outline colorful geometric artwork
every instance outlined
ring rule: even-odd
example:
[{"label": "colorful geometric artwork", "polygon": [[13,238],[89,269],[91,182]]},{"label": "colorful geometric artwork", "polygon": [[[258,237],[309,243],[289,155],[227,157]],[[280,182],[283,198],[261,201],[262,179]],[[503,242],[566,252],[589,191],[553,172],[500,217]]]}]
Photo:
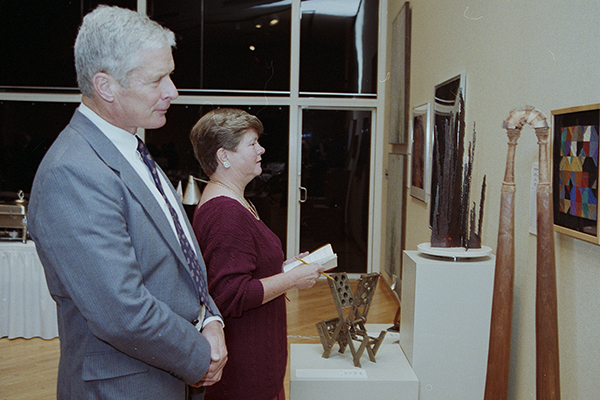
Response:
[{"label": "colorful geometric artwork", "polygon": [[561,131],[560,144],[559,187],[559,212],[596,221],[597,217],[598,169],[598,125],[580,125],[563,127]]}]

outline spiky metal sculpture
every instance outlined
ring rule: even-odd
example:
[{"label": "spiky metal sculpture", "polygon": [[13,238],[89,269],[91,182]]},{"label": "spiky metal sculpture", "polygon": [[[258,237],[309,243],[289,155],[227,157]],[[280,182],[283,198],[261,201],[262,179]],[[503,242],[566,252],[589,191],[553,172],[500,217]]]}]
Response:
[{"label": "spiky metal sculpture", "polygon": [[473,129],[473,139],[469,145],[467,162],[463,164],[464,141],[465,131],[464,102],[462,92],[459,92],[459,100],[458,115],[451,111],[445,122],[442,133],[435,126],[435,133],[436,153],[434,158],[436,162],[437,182],[432,224],[431,247],[452,247],[481,248],[481,233],[485,187],[485,175],[483,180],[479,210],[479,221],[476,221],[476,205],[469,211],[470,195],[476,138],[475,123]]}]

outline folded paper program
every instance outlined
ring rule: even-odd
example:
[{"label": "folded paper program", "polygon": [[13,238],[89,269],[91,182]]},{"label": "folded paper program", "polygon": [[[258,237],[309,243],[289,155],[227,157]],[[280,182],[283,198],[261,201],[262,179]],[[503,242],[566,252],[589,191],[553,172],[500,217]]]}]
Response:
[{"label": "folded paper program", "polygon": [[284,272],[287,272],[299,265],[303,264],[319,264],[325,267],[325,271],[329,271],[337,267],[337,254],[334,253],[331,244],[327,244],[317,249],[301,259],[299,259],[284,266]]}]

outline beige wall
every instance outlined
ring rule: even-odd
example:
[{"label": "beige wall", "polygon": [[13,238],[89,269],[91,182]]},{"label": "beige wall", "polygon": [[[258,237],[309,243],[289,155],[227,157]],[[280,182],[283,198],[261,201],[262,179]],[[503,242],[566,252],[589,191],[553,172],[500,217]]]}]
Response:
[{"label": "beige wall", "polygon": [[[474,121],[477,127],[477,149],[473,181],[478,188],[484,174],[488,176],[482,244],[496,249],[498,227],[500,191],[506,162],[507,136],[501,125],[512,109],[528,105],[534,106],[551,118],[551,110],[600,102],[600,4],[595,0],[412,0],[412,47],[410,108],[433,100],[433,86],[460,73],[466,73],[466,119],[469,133]],[[555,234],[562,399],[593,399],[600,393],[600,257],[600,246],[595,245],[560,234]],[[535,397],[535,288],[536,236],[529,232],[530,179],[532,163],[537,162],[538,146],[532,128],[525,127],[518,142],[516,163],[515,274],[510,386],[509,399],[531,399]],[[428,205],[407,195],[406,202],[406,249],[414,249],[420,243],[429,241]],[[388,4],[388,19],[391,23],[404,1],[390,0]],[[403,151],[401,147],[388,146],[388,151]]]}]

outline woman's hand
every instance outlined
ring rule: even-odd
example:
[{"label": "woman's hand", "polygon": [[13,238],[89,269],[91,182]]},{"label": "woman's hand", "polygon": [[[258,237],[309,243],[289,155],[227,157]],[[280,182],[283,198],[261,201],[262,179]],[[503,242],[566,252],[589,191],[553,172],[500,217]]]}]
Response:
[{"label": "woman's hand", "polygon": [[[321,264],[301,264],[287,272],[283,272],[269,277],[260,279],[264,289],[263,300],[264,304],[283,294],[287,291],[294,288],[301,289],[307,289],[312,287],[325,269]],[[302,253],[296,257],[300,258],[309,253]],[[285,262],[290,262],[295,259],[291,259]]]},{"label": "woman's hand", "polygon": [[300,289],[308,289],[312,287],[325,269],[322,265],[318,264],[302,264],[285,273],[290,276],[288,277],[293,284],[293,287]]},{"label": "woman's hand", "polygon": [[311,253],[307,251],[302,253],[301,253],[296,256],[284,261],[283,266],[285,266],[293,262],[298,261],[298,259],[300,259],[310,254]]}]

